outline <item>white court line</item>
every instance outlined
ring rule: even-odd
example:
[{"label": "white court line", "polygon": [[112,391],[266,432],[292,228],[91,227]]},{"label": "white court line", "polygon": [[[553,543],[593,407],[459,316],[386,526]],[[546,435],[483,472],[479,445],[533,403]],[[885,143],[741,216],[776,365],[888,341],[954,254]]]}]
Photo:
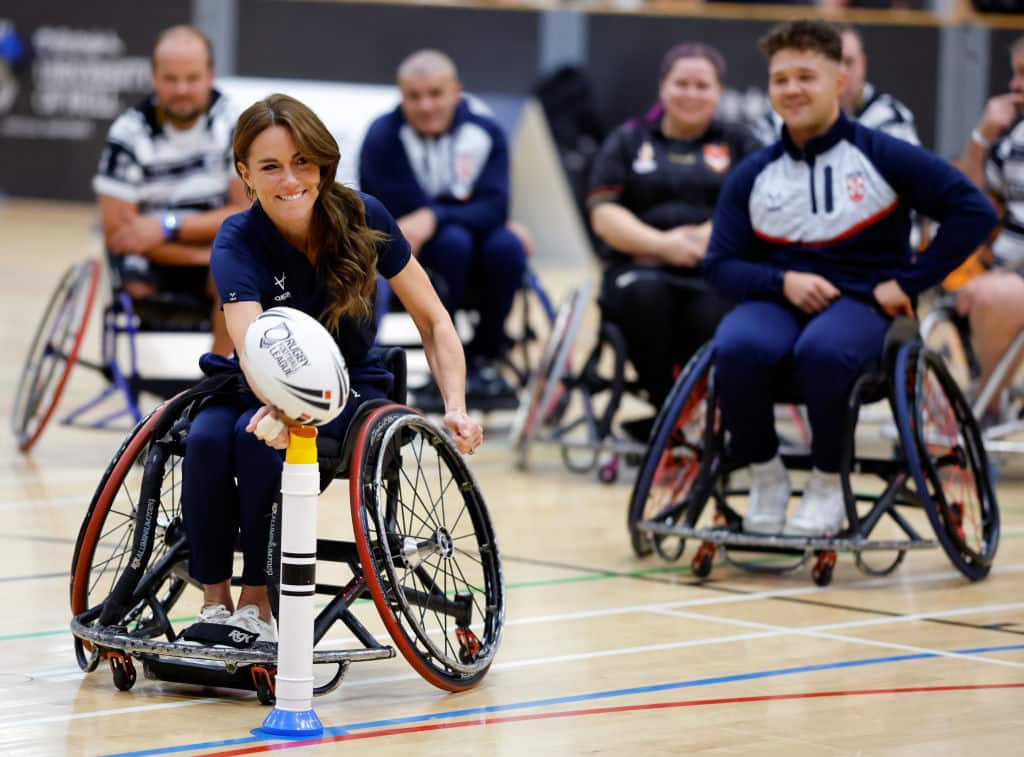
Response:
[{"label": "white court line", "polygon": [[1024,668],[1024,663],[996,659],[974,654],[951,652],[930,648],[828,633],[824,629],[837,630],[869,626],[874,627],[918,620],[1019,609],[1024,608],[1024,603],[989,605],[928,613],[842,623],[796,628],[668,609],[658,610],[657,614],[747,628],[779,632],[779,635],[797,635],[911,652],[1017,668]]},{"label": "white court line", "polygon": [[27,719],[21,718],[14,722],[4,724],[5,728],[27,725],[31,726],[101,717],[119,717],[127,714],[165,710],[175,708],[204,704],[225,703],[233,700],[223,697],[213,697],[149,705],[143,705],[113,709]]},{"label": "white court line", "polygon": [[[829,587],[803,587],[773,592],[715,597],[660,604],[637,605],[610,609],[521,619],[507,622],[506,626],[535,624],[542,621],[553,622],[649,612],[751,628],[750,633],[604,650],[497,663],[492,666],[492,670],[513,670],[529,667],[737,642],[784,636],[810,636],[849,643],[894,649],[933,656],[1024,668],[1024,664],[973,655],[857,638],[827,633],[823,629],[837,630],[849,627],[878,626],[923,619],[1022,608],[1024,603],[980,606],[909,615],[800,628],[792,628],[686,612],[674,608],[715,604],[723,604],[824,591]],[[128,712],[167,709],[210,701],[232,701],[223,697],[136,707],[4,722],[0,719],[0,726],[8,728],[74,720],[115,716]],[[341,685],[352,688],[419,679],[418,675],[409,673],[346,681]],[[950,575],[928,575],[902,579],[884,578],[859,583],[875,585],[913,584],[946,579]],[[999,568],[998,573],[1024,573],[1024,564]],[[61,669],[30,674],[38,677],[67,670]]]},{"label": "white court line", "polygon": [[[584,620],[645,612],[656,612],[678,608],[737,603],[821,593],[830,590],[867,586],[876,587],[899,585],[910,585],[945,580],[960,576],[960,572],[952,571],[897,579],[892,577],[875,578],[839,586],[823,587],[811,586],[743,594],[731,594],[662,603],[651,603],[524,618],[506,619],[505,627]],[[317,648],[336,649],[358,641],[353,635],[333,637]],[[1015,564],[992,569],[994,575],[1024,573],[1024,564]],[[51,674],[62,674],[79,668],[56,668],[26,674],[36,677],[45,677]],[[920,613],[913,616],[883,618],[881,622],[896,622],[903,619],[918,620],[927,617],[938,617],[934,614]],[[374,639],[385,643],[390,641],[389,634],[377,634]],[[857,622],[867,624],[876,623],[875,619]],[[829,626],[822,626],[816,630],[826,630]],[[944,612],[960,612],[958,609]]]},{"label": "white court line", "polygon": [[0,512],[27,510],[44,510],[48,508],[66,508],[76,505],[81,509],[83,519],[93,494],[90,490],[90,493],[57,497],[40,497],[0,502]]},{"label": "white court line", "polygon": [[38,468],[32,472],[24,469],[16,471],[0,471],[0,486],[7,487],[15,485],[50,484],[57,482],[80,481],[92,481],[94,484],[99,481],[100,475],[96,470],[69,470],[65,469],[49,470]]}]

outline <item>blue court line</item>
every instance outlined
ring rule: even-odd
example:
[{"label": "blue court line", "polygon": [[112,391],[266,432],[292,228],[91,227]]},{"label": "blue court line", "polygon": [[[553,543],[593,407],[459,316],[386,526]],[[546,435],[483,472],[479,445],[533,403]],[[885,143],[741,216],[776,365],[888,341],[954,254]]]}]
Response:
[{"label": "blue court line", "polygon": [[[941,657],[938,653],[917,653],[911,654],[826,663],[643,686],[544,699],[532,700],[509,704],[488,706],[372,721],[367,721],[341,726],[325,727],[319,738],[341,735],[355,731],[433,721],[459,717],[472,716],[636,695],[804,673],[884,664]],[[260,736],[249,737],[109,754],[102,757],[147,757],[151,755],[164,755],[196,750],[251,744],[279,739]],[[1024,650],[1024,644],[954,650],[951,654],[974,654]]]}]

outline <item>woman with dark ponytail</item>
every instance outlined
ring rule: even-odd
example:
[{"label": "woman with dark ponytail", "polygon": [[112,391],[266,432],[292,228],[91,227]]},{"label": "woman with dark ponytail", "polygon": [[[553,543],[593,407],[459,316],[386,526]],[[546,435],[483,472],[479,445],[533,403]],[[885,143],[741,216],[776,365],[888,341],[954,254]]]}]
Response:
[{"label": "woman with dark ponytail", "polygon": [[[275,94],[250,106],[238,119],[233,141],[234,164],[254,205],[224,222],[213,244],[210,267],[221,298],[229,334],[244,375],[249,376],[243,348],[247,329],[265,308],[281,305],[296,308],[318,319],[336,339],[350,373],[350,397],[341,416],[320,429],[320,434],[341,439],[361,402],[387,396],[394,378],[370,349],[376,335],[373,311],[377,273],[386,278],[419,329],[427,358],[445,403],[444,423],[461,452],[472,452],[482,441],[482,429],[465,414],[465,362],[460,341],[449,317],[390,214],[377,199],[335,183],[339,146],[318,117],[307,107],[290,96]],[[277,412],[254,394],[231,404],[206,407],[194,419],[186,444],[182,502],[190,547],[189,574],[205,588],[200,622],[236,626],[272,641],[274,632],[262,565],[269,536],[269,515],[280,481],[287,429],[270,438],[256,438],[258,421]],[[242,588],[236,611],[230,591],[234,545],[240,532],[243,555]]]}]

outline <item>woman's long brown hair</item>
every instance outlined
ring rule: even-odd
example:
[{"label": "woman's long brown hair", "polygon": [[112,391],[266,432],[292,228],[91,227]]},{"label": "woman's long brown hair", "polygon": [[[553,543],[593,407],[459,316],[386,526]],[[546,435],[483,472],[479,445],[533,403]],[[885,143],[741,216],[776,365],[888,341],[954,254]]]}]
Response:
[{"label": "woman's long brown hair", "polygon": [[387,235],[367,226],[364,205],[357,192],[335,182],[340,155],[337,142],[314,112],[298,100],[283,94],[273,94],[247,108],[238,119],[233,140],[234,165],[247,164],[251,143],[268,127],[281,126],[289,130],[301,155],[320,168],[319,193],[314,205],[310,231],[310,249],[314,251],[317,273],[325,281],[332,296],[321,317],[329,331],[336,334],[343,316],[370,319],[372,311],[371,300],[376,282],[377,244],[387,239]]}]

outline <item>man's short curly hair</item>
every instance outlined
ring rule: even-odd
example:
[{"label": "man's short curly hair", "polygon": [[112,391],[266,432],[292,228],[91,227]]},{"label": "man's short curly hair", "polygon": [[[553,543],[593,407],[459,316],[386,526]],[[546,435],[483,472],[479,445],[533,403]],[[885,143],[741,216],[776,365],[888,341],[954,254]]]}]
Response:
[{"label": "man's short curly hair", "polygon": [[838,63],[842,58],[842,37],[834,25],[826,21],[814,19],[804,19],[778,24],[759,40],[759,48],[769,61],[779,50],[788,49],[819,52],[827,58]]}]

